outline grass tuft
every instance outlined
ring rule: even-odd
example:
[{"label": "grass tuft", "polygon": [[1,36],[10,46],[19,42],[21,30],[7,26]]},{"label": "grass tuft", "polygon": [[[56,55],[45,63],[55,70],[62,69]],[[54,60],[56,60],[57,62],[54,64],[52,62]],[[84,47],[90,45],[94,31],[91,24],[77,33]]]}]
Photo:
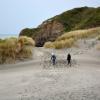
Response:
[{"label": "grass tuft", "polygon": [[55,45],[51,42],[46,42],[44,45],[45,48],[55,48]]},{"label": "grass tuft", "polygon": [[100,27],[96,27],[98,28],[94,28],[85,30],[80,30],[68,32],[57,38],[57,41],[63,40],[71,38],[79,39],[88,38],[96,37],[96,36],[100,35]]},{"label": "grass tuft", "polygon": [[28,58],[32,57],[32,52],[33,54],[32,49],[32,47],[36,45],[35,44],[34,40],[30,39],[32,38],[26,37],[20,37],[18,38],[14,38],[0,39],[0,64],[7,63],[13,63],[17,60],[16,59],[24,58]]}]

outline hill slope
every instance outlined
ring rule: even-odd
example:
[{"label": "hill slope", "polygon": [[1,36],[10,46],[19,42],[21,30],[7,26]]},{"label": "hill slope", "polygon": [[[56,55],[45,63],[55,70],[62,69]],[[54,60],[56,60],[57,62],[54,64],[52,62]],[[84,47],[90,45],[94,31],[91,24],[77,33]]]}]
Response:
[{"label": "hill slope", "polygon": [[54,41],[57,37],[61,35],[65,32],[71,31],[79,29],[86,29],[100,26],[100,7],[96,8],[87,7],[84,7],[80,8],[76,8],[65,12],[52,18],[45,21],[40,25],[36,28],[31,29],[27,28],[22,30],[20,33],[20,35],[26,35],[32,37],[36,42],[36,46],[43,46],[45,42],[50,41]]}]

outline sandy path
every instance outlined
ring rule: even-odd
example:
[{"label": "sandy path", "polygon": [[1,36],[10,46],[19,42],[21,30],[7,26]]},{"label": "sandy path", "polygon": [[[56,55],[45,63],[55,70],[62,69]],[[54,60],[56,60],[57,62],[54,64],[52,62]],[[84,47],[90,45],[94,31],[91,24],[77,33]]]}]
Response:
[{"label": "sandy path", "polygon": [[[38,49],[36,47],[36,51],[33,52],[38,52],[38,55],[35,54],[36,59],[29,61],[11,65],[0,65],[0,100],[100,100],[100,52],[99,52],[94,49],[88,50],[90,49],[84,49],[83,51],[83,48],[77,49],[73,50],[75,49],[70,50],[72,54],[74,64],[73,62],[73,64],[71,68],[65,63],[66,55],[63,53],[67,51],[65,50],[59,50],[54,52],[57,54],[58,61],[56,66],[55,67],[50,64],[48,56],[49,58],[50,52],[53,50],[48,50],[42,49],[44,48]],[[43,67],[46,66],[45,68]]]}]

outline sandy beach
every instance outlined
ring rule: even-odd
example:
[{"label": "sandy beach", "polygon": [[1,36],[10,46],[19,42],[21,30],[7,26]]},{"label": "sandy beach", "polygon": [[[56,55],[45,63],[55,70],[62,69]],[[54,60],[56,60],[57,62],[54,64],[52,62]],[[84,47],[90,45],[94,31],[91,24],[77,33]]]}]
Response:
[{"label": "sandy beach", "polygon": [[[96,50],[96,45],[100,43],[95,39],[89,39],[87,40],[80,40],[77,42],[78,46],[79,47],[75,47],[68,49],[56,50],[40,48],[34,48],[33,51],[33,59],[28,61],[27,60],[22,62],[16,62],[15,64],[5,65],[0,65],[0,100],[100,100],[100,51]],[[50,63],[50,59],[51,51],[55,53],[57,57],[57,61],[55,66],[54,66]],[[71,53],[72,57],[72,67],[68,66],[66,61],[66,57],[69,52]]]}]

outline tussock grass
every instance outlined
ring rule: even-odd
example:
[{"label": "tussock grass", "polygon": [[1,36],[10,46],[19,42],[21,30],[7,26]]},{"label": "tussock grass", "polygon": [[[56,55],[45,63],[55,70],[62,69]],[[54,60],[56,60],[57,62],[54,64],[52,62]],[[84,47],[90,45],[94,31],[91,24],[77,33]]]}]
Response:
[{"label": "tussock grass", "polygon": [[54,46],[53,42],[46,42],[44,45],[45,48],[55,48],[55,44]]},{"label": "tussock grass", "polygon": [[78,39],[91,38],[97,37],[99,35],[98,39],[100,40],[100,27],[96,27],[98,28],[93,28],[85,30],[78,30],[65,33],[61,36],[57,38],[55,42],[53,42],[45,43],[44,47],[49,48],[54,48],[58,49],[65,48],[69,48],[73,46],[74,44]]},{"label": "tussock grass", "polygon": [[56,41],[53,43],[55,47],[55,49],[68,48],[72,47],[72,46],[74,43],[74,39],[72,38],[68,39],[59,41]]},{"label": "tussock grass", "polygon": [[57,49],[66,48],[70,48],[74,43],[74,39],[72,38],[68,39],[59,41],[51,42],[46,42],[44,45],[45,48],[53,48]]},{"label": "tussock grass", "polygon": [[35,41],[33,41],[33,39],[29,37],[25,36],[21,36],[18,38],[18,42],[22,44],[20,45],[26,45],[35,46]]},{"label": "tussock grass", "polygon": [[71,38],[80,39],[92,37],[96,37],[96,36],[100,35],[100,27],[96,27],[98,28],[94,28],[85,30],[81,30],[73,31],[66,33],[61,36],[57,38],[57,41],[64,40]]},{"label": "tussock grass", "polygon": [[[32,48],[35,44],[34,40],[30,39],[32,38],[24,37],[21,37],[17,38],[12,38],[2,39],[4,40],[0,39],[0,64],[7,63],[13,63],[17,60],[15,59],[26,58],[32,57]],[[20,42],[21,41],[23,42]]]},{"label": "tussock grass", "polygon": [[33,53],[32,50],[32,46],[24,45],[23,47],[17,55],[18,58],[21,59],[28,58],[32,58]]}]

